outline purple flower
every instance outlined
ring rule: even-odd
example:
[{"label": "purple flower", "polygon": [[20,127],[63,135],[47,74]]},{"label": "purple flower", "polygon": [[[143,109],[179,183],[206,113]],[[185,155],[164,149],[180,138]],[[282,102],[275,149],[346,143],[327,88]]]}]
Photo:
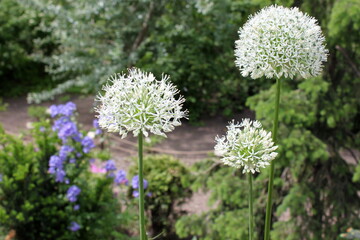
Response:
[{"label": "purple flower", "polygon": [[[132,182],[132,186],[134,189],[138,189],[139,187],[139,176],[137,175],[133,177]],[[143,179],[143,188],[145,189],[147,188],[148,184],[147,180]]]},{"label": "purple flower", "polygon": [[78,134],[78,132],[76,124],[70,121],[62,125],[58,133],[58,137],[64,141],[66,141],[66,139],[70,137],[77,136]]},{"label": "purple flower", "polygon": [[50,106],[49,110],[50,110],[51,117],[53,118],[58,115],[60,115],[67,116],[67,117],[71,116],[76,109],[76,105],[72,102],[69,102],[64,105],[62,104],[58,105],[54,105]]},{"label": "purple flower", "polygon": [[40,132],[44,132],[45,131],[45,127],[41,126],[39,129]]},{"label": "purple flower", "polygon": [[50,108],[49,107],[51,117],[54,118],[59,112],[58,106],[56,105],[51,105]]},{"label": "purple flower", "polygon": [[89,153],[91,149],[95,147],[95,145],[93,141],[90,137],[86,136],[81,142],[81,144],[83,147],[83,152],[85,153]]},{"label": "purple flower", "polygon": [[3,180],[3,174],[0,174],[0,182],[4,181]]},{"label": "purple flower", "polygon": [[64,179],[66,175],[66,173],[63,169],[63,159],[56,155],[54,155],[50,157],[49,164],[49,168],[48,170],[50,174],[54,174],[55,176],[55,181],[58,182],[64,182]]},{"label": "purple flower", "polygon": [[76,163],[76,159],[74,158],[70,158],[69,161],[69,163],[73,164]]},{"label": "purple flower", "polygon": [[93,125],[95,129],[96,128],[95,134],[98,135],[102,133],[102,129],[101,131],[98,121],[98,119],[94,119],[93,121]]},{"label": "purple flower", "polygon": [[70,152],[74,151],[74,148],[72,146],[64,145],[62,146],[61,147],[59,153],[59,157],[64,160],[65,158],[66,160],[66,158]]},{"label": "purple flower", "polygon": [[77,201],[77,197],[80,193],[81,191],[81,189],[75,185],[72,185],[68,190],[66,195],[67,199],[71,202],[75,202]]},{"label": "purple flower", "polygon": [[93,127],[95,128],[99,128],[99,126],[98,119],[94,119],[93,122]]},{"label": "purple flower", "polygon": [[73,208],[73,210],[77,211],[78,210],[80,209],[80,205],[78,204],[76,204]]},{"label": "purple flower", "polygon": [[82,140],[83,134],[79,132],[75,135],[71,137],[77,142],[81,142]]},{"label": "purple flower", "polygon": [[116,174],[114,180],[115,183],[118,184],[126,183],[129,181],[126,178],[126,172],[123,170],[119,170]]},{"label": "purple flower", "polygon": [[114,161],[113,160],[109,160],[105,162],[105,164],[104,168],[106,171],[107,172],[116,171],[117,169]]},{"label": "purple flower", "polygon": [[59,105],[61,106],[60,109],[60,114],[67,116],[71,116],[76,109],[76,105],[72,102],[68,102],[64,105]]},{"label": "purple flower", "polygon": [[73,221],[74,222],[71,222],[69,229],[74,232],[78,231],[81,227],[79,224]]},{"label": "purple flower", "polygon": [[64,182],[65,180],[66,172],[62,169],[57,169],[55,175],[56,173],[56,176],[55,181],[58,182]]},{"label": "purple flower", "polygon": [[60,119],[55,120],[53,125],[52,128],[53,131],[57,131],[61,129],[63,125],[69,122],[71,122],[70,118],[63,116],[59,118]]},{"label": "purple flower", "polygon": [[139,192],[136,190],[134,190],[133,193],[133,197],[137,198],[138,196],[139,198]]},{"label": "purple flower", "polygon": [[[140,191],[134,190],[132,196],[136,198],[139,197],[140,193],[138,192]],[[149,191],[146,195],[146,196],[151,197],[152,195],[151,191],[150,193]]]},{"label": "purple flower", "polygon": [[59,156],[55,155],[54,155],[50,157],[49,164],[49,170],[48,168],[49,173],[54,174],[55,174],[56,170],[58,169],[62,169],[63,167],[63,161]]}]

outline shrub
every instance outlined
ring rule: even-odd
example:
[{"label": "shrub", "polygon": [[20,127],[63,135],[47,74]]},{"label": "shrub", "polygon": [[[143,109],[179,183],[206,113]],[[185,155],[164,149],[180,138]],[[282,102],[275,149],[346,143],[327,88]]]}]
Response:
[{"label": "shrub", "polygon": [[[248,225],[246,224],[248,217],[248,189],[245,187],[247,184],[246,176],[240,170],[224,166],[220,162],[214,158],[209,158],[194,164],[192,168],[196,178],[191,187],[195,190],[201,189],[205,191],[211,191],[210,198],[208,204],[213,207],[208,211],[199,215],[195,214],[180,217],[176,223],[176,233],[180,238],[193,237],[200,240],[224,239],[231,240],[248,239]],[[261,186],[255,182],[254,189],[254,198],[257,201],[254,203],[255,223],[261,222],[263,214],[258,209],[262,206],[264,210],[265,205],[261,198],[258,198]],[[261,225],[255,225],[255,231],[257,236],[261,230]]]},{"label": "shrub", "polygon": [[[25,144],[24,139],[10,136],[0,129],[0,142],[2,150],[0,154],[0,171],[1,175],[0,190],[1,205],[0,210],[0,223],[7,231],[12,229],[16,231],[17,239],[64,239],[68,240],[75,239],[130,239],[125,228],[132,223],[133,216],[128,208],[125,212],[118,199],[114,197],[112,189],[113,178],[93,174],[89,170],[89,161],[95,155],[91,149],[94,145],[93,140],[85,135],[85,132],[73,131],[77,126],[73,114],[76,105],[66,104],[67,108],[63,108],[59,117],[51,128],[49,119],[33,124],[33,128],[27,138],[33,141]],[[57,106],[53,106],[51,113],[55,118],[54,110]]]},{"label": "shrub", "polygon": [[[150,217],[152,229],[155,235],[162,232],[164,236],[169,236],[169,234],[173,233],[173,226],[175,221],[181,214],[178,207],[188,198],[191,196],[192,192],[190,188],[191,176],[189,171],[179,160],[167,155],[149,155],[144,157],[144,178],[149,182],[148,191],[150,196],[147,197],[145,201],[145,207],[147,210]],[[135,175],[137,172],[137,165],[133,165],[129,171],[129,175]],[[129,194],[132,195],[131,191]]]},{"label": "shrub", "polygon": [[[32,8],[25,8],[15,0],[2,0],[0,3],[0,9],[3,9],[0,13],[0,79],[0,96],[9,97],[23,95],[31,91],[39,91],[54,86],[53,82],[49,81],[49,77],[45,72],[45,64],[40,63],[33,59],[29,56],[36,51],[34,45],[35,39],[40,39],[47,35],[38,28],[42,17]],[[53,47],[50,45],[46,46],[42,45],[43,51],[49,53]]]},{"label": "shrub", "polygon": [[61,47],[50,56],[44,54],[39,58],[43,63],[48,64],[48,71],[54,79],[67,81],[51,90],[38,93],[30,93],[28,100],[32,102],[39,102],[53,97],[74,86],[81,88],[81,92],[91,92],[98,90],[106,80],[105,76],[118,72],[124,71],[128,66],[136,66],[160,76],[163,72],[170,75],[171,79],[187,100],[184,105],[189,111],[191,121],[197,121],[201,116],[218,113],[229,116],[233,113],[241,110],[248,95],[258,92],[260,87],[267,87],[263,80],[253,81],[248,81],[241,77],[234,63],[234,42],[237,38],[237,31],[249,14],[255,11],[259,4],[252,1],[240,1],[226,0],[219,2],[211,1],[205,12],[200,1],[124,1],[110,0],[103,4],[99,4],[93,0],[67,1],[65,5],[58,1],[33,0],[22,3],[27,7],[36,9],[53,21],[42,23],[42,29],[48,33]]}]

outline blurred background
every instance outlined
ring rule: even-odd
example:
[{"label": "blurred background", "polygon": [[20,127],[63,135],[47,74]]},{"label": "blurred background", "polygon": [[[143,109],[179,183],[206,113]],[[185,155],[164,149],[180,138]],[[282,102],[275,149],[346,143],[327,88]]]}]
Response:
[{"label": "blurred background", "polygon": [[[152,72],[160,79],[162,73],[167,73],[186,99],[185,108],[189,110],[189,120],[166,139],[153,138],[149,140],[148,161],[155,165],[146,170],[150,191],[154,193],[147,207],[149,231],[153,236],[162,233],[159,239],[223,240],[247,239],[247,195],[246,180],[241,172],[222,166],[212,154],[215,135],[224,133],[227,121],[233,118],[254,117],[263,123],[264,128],[271,130],[275,95],[274,80],[243,78],[234,63],[234,41],[238,39],[238,30],[252,14],[264,7],[274,4],[297,8],[318,20],[326,39],[329,56],[321,76],[308,79],[283,80],[279,121],[279,155],[276,164],[272,240],[360,239],[350,227],[360,229],[360,0],[198,0],[76,0],[0,0],[0,119],[6,131],[0,134],[17,134],[26,128],[26,122],[41,118],[41,108],[71,100],[78,105],[79,121],[87,131],[92,127],[94,97],[111,74],[124,71],[133,66]],[[85,227],[69,236],[65,218],[60,220],[64,222],[58,230],[41,235],[32,232],[45,231],[44,223],[38,223],[42,230],[31,225],[35,220],[29,217],[34,208],[26,208],[26,202],[36,205],[36,197],[27,201],[18,196],[18,204],[6,205],[15,196],[0,185],[0,226],[3,236],[11,237],[9,230],[16,230],[18,239],[131,239],[137,234],[136,215],[120,213],[102,220],[104,225]],[[130,137],[126,147],[116,135],[106,136],[100,148],[108,153],[99,158],[107,159],[111,154],[118,165],[131,173],[133,166],[131,158],[136,152],[135,140]],[[265,210],[268,174],[266,170],[256,176],[254,189],[255,199],[255,224],[257,239],[262,239]],[[0,157],[0,163],[4,164],[15,154],[9,150]],[[121,209],[135,209],[137,204],[127,202]],[[8,179],[13,184],[18,180],[9,171]],[[174,169],[182,173],[175,180]],[[94,219],[84,213],[83,219]],[[0,174],[5,172],[4,167],[0,165]],[[29,142],[36,137],[28,135]],[[44,214],[50,214],[50,207]]]}]

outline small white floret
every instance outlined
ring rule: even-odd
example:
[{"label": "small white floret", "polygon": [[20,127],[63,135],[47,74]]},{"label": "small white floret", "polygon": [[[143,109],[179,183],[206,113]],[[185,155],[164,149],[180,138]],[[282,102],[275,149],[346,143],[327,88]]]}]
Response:
[{"label": "small white floret", "polygon": [[271,138],[271,132],[267,133],[264,129],[261,128],[261,123],[258,121],[252,121],[249,119],[243,119],[243,121],[239,124],[232,121],[227,127],[228,130],[225,136],[215,138],[216,144],[214,148],[216,156],[221,156],[221,161],[225,164],[237,168],[242,168],[244,173],[252,173],[259,172],[261,168],[264,168],[271,164],[269,163],[276,158],[277,154],[275,151],[277,148]]}]

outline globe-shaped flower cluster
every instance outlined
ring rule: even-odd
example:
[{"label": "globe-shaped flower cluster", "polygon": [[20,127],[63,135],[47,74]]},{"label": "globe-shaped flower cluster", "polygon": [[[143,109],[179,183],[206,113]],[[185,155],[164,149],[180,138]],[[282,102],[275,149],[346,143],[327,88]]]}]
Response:
[{"label": "globe-shaped flower cluster", "polygon": [[182,110],[182,106],[185,100],[181,95],[177,100],[175,97],[179,92],[175,86],[170,83],[168,75],[163,75],[161,80],[156,80],[152,73],[147,73],[135,68],[129,70],[127,75],[123,74],[117,74],[110,77],[111,85],[103,86],[104,94],[97,97],[101,104],[97,109],[100,127],[107,129],[110,132],[118,132],[123,138],[126,137],[128,132],[132,132],[135,137],[141,132],[147,137],[149,132],[157,135],[166,136],[165,133],[173,130],[175,126],[181,125],[180,119],[187,116],[187,112]]},{"label": "globe-shaped flower cluster", "polygon": [[236,60],[235,62],[244,77],[249,76],[254,79],[264,76],[268,78],[275,78],[285,77],[292,78],[299,75],[304,78],[319,75],[322,69],[322,63],[326,61],[328,51],[325,47],[324,41],[325,39],[315,19],[299,11],[298,8],[285,8],[281,6],[270,6],[249,17],[249,19],[239,31],[239,39],[235,43],[236,47],[235,52]]},{"label": "globe-shaped flower cluster", "polygon": [[259,172],[261,168],[265,168],[278,155],[275,151],[277,148],[271,138],[271,132],[268,132],[262,129],[261,123],[258,121],[252,121],[249,119],[243,119],[243,121],[239,124],[232,121],[227,128],[228,130],[225,136],[221,137],[217,136],[216,139],[215,154],[223,157],[220,160],[225,164],[237,168],[243,168],[243,173],[252,173]]}]

